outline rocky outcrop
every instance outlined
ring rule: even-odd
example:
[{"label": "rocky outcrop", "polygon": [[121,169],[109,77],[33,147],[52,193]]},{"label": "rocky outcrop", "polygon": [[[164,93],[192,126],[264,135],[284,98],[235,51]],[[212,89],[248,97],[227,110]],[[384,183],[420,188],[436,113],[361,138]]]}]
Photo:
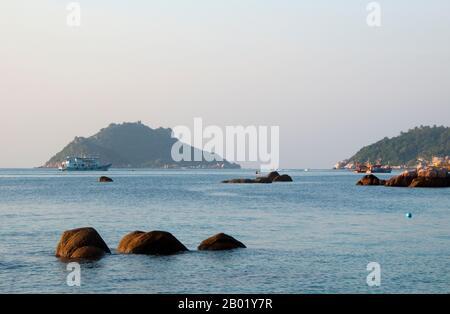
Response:
[{"label": "rocky outcrop", "polygon": [[397,176],[395,176],[390,179],[386,181],[385,186],[396,187],[408,187],[417,176],[417,172],[415,171],[406,171]]},{"label": "rocky outcrop", "polygon": [[267,183],[271,183],[273,182],[270,178],[266,177],[258,177],[252,181],[254,181],[254,183],[262,183],[266,184]]},{"label": "rocky outcrop", "polygon": [[384,185],[386,181],[384,180],[379,179],[379,178],[372,174],[368,174],[370,175],[366,175],[357,182],[357,185],[365,186],[380,185]]},{"label": "rocky outcrop", "polygon": [[431,188],[450,187],[450,177],[447,169],[441,168],[428,167],[428,168],[410,171],[406,171],[401,174],[390,179],[386,181],[385,186],[404,187],[416,187]]},{"label": "rocky outcrop", "polygon": [[102,176],[97,180],[100,182],[113,182],[113,179],[110,178],[106,176]]},{"label": "rocky outcrop", "polygon": [[254,179],[241,178],[235,179],[225,180],[221,182],[223,183],[262,183],[283,182],[291,182],[293,181],[291,177],[290,176],[286,174],[281,175],[276,171],[272,171],[274,172],[270,172],[267,176],[261,176]]},{"label": "rocky outcrop", "polygon": [[413,180],[409,186],[409,187],[418,188],[435,188],[450,187],[450,178],[443,178],[435,177],[431,178],[423,177],[418,177]]},{"label": "rocky outcrop", "polygon": [[280,175],[276,177],[271,181],[273,182],[293,182],[293,181],[292,177],[286,174],[282,174],[284,175]]},{"label": "rocky outcrop", "polygon": [[149,232],[135,231],[128,234],[122,238],[117,249],[119,253],[132,254],[161,255],[169,255],[188,250],[184,245],[169,232],[161,231],[153,231]]},{"label": "rocky outcrop", "polygon": [[273,171],[271,172],[265,177],[271,181],[273,181],[275,178],[280,176],[280,175],[277,171]]},{"label": "rocky outcrop", "polygon": [[219,233],[201,242],[202,243],[198,246],[198,250],[227,250],[239,248],[246,248],[246,247],[243,243],[228,235],[223,233]]},{"label": "rocky outcrop", "polygon": [[439,178],[446,179],[448,176],[448,170],[444,168],[437,168],[430,167],[426,168],[418,169],[417,174],[418,177],[429,178],[433,179],[435,178]]},{"label": "rocky outcrop", "polygon": [[61,258],[72,259],[99,259],[106,253],[110,253],[110,250],[102,238],[94,228],[87,227],[81,228],[65,231],[61,237],[56,249],[56,256]]}]

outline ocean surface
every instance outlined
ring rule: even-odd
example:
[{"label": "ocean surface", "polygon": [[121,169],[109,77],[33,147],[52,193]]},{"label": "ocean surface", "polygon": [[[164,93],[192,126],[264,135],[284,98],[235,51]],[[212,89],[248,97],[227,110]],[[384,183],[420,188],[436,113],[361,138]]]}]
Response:
[{"label": "ocean surface", "polygon": [[[296,182],[269,184],[220,184],[221,180],[239,177],[254,177],[253,170],[111,170],[106,174],[114,179],[114,183],[98,183],[97,178],[104,173],[61,173],[56,170],[40,169],[2,169],[0,176],[0,293],[419,293],[450,293],[450,189],[416,189],[354,186],[360,175],[344,171],[285,170]],[[66,264],[53,256],[62,231],[83,226],[95,227],[114,253],[98,261],[81,263],[81,287],[68,287]],[[168,230],[192,251],[171,256],[120,255],[114,251],[122,236],[134,230]],[[195,249],[201,241],[219,232],[230,234],[247,245],[247,249],[219,252],[200,252]],[[369,273],[366,268],[370,261],[381,265],[381,286],[369,287],[365,279]],[[407,212],[412,212],[412,219],[404,217]]]}]

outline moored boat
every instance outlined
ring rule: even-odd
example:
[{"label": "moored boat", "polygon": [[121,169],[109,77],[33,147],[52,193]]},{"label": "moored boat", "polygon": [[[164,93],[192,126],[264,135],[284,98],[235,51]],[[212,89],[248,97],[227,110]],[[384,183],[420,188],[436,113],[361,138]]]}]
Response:
[{"label": "moored boat", "polygon": [[366,173],[368,171],[369,167],[367,165],[363,164],[361,164],[357,163],[354,169],[354,172],[357,173]]},{"label": "moored boat", "polygon": [[65,161],[63,161],[58,169],[62,171],[106,171],[110,168],[112,164],[107,164],[101,165],[98,157],[78,157],[68,156]]},{"label": "moored boat", "polygon": [[373,164],[368,163],[368,168],[366,173],[370,174],[373,173],[391,173],[392,169],[389,164],[387,165],[382,165],[381,159],[377,161],[376,164],[372,165]]},{"label": "moored boat", "polygon": [[392,169],[390,166],[374,165],[370,165],[366,173],[370,174],[371,173],[391,173]]}]

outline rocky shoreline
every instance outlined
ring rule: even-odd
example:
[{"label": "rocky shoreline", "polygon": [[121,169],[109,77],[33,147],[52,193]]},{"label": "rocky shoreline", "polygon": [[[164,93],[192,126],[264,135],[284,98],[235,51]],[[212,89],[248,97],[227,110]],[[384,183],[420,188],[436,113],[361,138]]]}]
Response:
[{"label": "rocky shoreline", "polygon": [[399,187],[422,188],[439,188],[450,187],[450,176],[449,171],[445,168],[428,167],[426,168],[421,168],[414,170],[405,171],[398,175],[386,180],[380,179],[372,174],[366,175],[357,182],[357,185],[365,186],[374,185],[382,185],[388,187]]}]

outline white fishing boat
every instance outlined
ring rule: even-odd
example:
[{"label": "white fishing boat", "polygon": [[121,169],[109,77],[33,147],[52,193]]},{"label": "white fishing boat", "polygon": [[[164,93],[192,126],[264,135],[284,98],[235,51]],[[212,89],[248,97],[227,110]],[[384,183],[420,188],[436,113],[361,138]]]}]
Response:
[{"label": "white fishing boat", "polygon": [[58,170],[65,171],[106,171],[110,168],[112,164],[101,165],[98,157],[78,157],[68,156],[65,161],[62,162]]}]

